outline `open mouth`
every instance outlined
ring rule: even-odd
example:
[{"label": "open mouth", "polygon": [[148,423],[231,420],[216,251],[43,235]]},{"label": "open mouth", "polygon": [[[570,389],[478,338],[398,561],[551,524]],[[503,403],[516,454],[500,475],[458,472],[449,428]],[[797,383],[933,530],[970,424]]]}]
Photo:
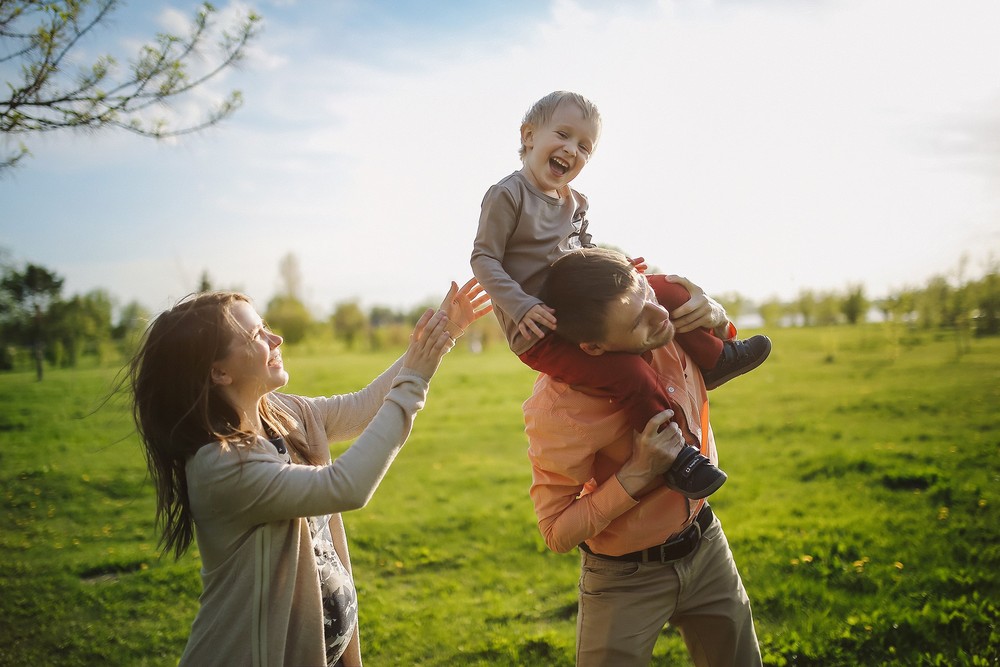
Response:
[{"label": "open mouth", "polygon": [[280,368],[283,367],[282,359],[280,355],[276,355],[270,359],[267,366]]},{"label": "open mouth", "polygon": [[570,168],[568,164],[558,158],[550,158],[549,163],[551,170],[558,175],[562,176],[566,174]]}]

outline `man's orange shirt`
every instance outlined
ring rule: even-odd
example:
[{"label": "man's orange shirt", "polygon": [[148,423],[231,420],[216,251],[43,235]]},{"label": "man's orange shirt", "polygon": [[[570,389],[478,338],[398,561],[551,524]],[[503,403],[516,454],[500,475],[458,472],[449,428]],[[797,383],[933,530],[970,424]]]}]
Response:
[{"label": "man's orange shirt", "polygon": [[[523,405],[533,479],[530,491],[541,532],[550,549],[566,553],[585,540],[593,551],[608,555],[619,555],[661,544],[691,521],[705,502],[689,500],[658,482],[657,487],[637,500],[626,493],[615,474],[632,453],[633,434],[623,410],[608,399],[584,394],[545,375],[540,375],[535,384],[533,394]],[[676,344],[672,342],[653,351],[651,363],[670,395],[685,413],[691,434],[700,444],[701,452],[717,464],[717,454],[708,416],[708,398],[700,370]]]}]

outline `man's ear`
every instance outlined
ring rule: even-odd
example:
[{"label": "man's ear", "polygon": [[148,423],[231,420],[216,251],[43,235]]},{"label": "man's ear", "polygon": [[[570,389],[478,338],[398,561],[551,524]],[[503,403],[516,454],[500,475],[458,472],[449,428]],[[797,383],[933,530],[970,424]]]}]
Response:
[{"label": "man's ear", "polygon": [[598,343],[580,343],[579,346],[583,351],[592,356],[599,356],[605,353],[606,350]]},{"label": "man's ear", "polygon": [[213,365],[210,372],[211,382],[216,385],[229,385],[232,381],[232,377],[228,375],[225,371]]}]

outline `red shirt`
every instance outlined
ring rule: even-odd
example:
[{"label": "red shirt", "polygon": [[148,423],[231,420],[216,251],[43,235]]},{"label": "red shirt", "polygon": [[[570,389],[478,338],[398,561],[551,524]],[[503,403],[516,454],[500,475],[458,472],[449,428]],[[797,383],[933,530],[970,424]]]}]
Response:
[{"label": "red shirt", "polygon": [[[669,489],[659,480],[654,489],[635,499],[624,490],[615,474],[632,453],[633,432],[623,409],[608,399],[584,394],[545,375],[540,375],[535,384],[533,394],[523,405],[533,479],[530,491],[540,530],[548,547],[558,552],[568,552],[584,540],[596,552],[608,555],[619,555],[661,544],[688,524],[701,508],[705,501],[692,501]],[[701,372],[677,345],[672,342],[653,351],[651,363],[669,393],[684,412],[691,434],[700,444],[702,452],[717,464],[717,454],[708,416],[708,400]]]}]

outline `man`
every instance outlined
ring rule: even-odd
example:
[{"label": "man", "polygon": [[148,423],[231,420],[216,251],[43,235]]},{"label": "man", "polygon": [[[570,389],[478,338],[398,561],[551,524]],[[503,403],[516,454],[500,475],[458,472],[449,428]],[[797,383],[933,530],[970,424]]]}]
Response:
[{"label": "man", "polygon": [[[641,434],[633,431],[619,406],[604,397],[570,387],[542,374],[536,382],[533,394],[523,405],[533,473],[531,492],[540,530],[549,548],[562,553],[580,546],[581,570],[577,634],[577,665],[648,665],[660,629],[668,622],[679,630],[696,665],[761,665],[761,658],[748,599],[720,523],[705,500],[691,500],[666,487],[663,477],[684,443],[695,443],[714,464],[717,460],[704,382],[696,366],[673,341],[675,327],[642,276],[619,253],[601,249],[585,249],[566,254],[553,264],[542,299],[558,313],[558,332],[591,354],[641,354],[651,363],[677,407],[653,417]],[[708,326],[724,337],[735,334],[722,307],[689,283],[695,302],[678,327]]]}]

